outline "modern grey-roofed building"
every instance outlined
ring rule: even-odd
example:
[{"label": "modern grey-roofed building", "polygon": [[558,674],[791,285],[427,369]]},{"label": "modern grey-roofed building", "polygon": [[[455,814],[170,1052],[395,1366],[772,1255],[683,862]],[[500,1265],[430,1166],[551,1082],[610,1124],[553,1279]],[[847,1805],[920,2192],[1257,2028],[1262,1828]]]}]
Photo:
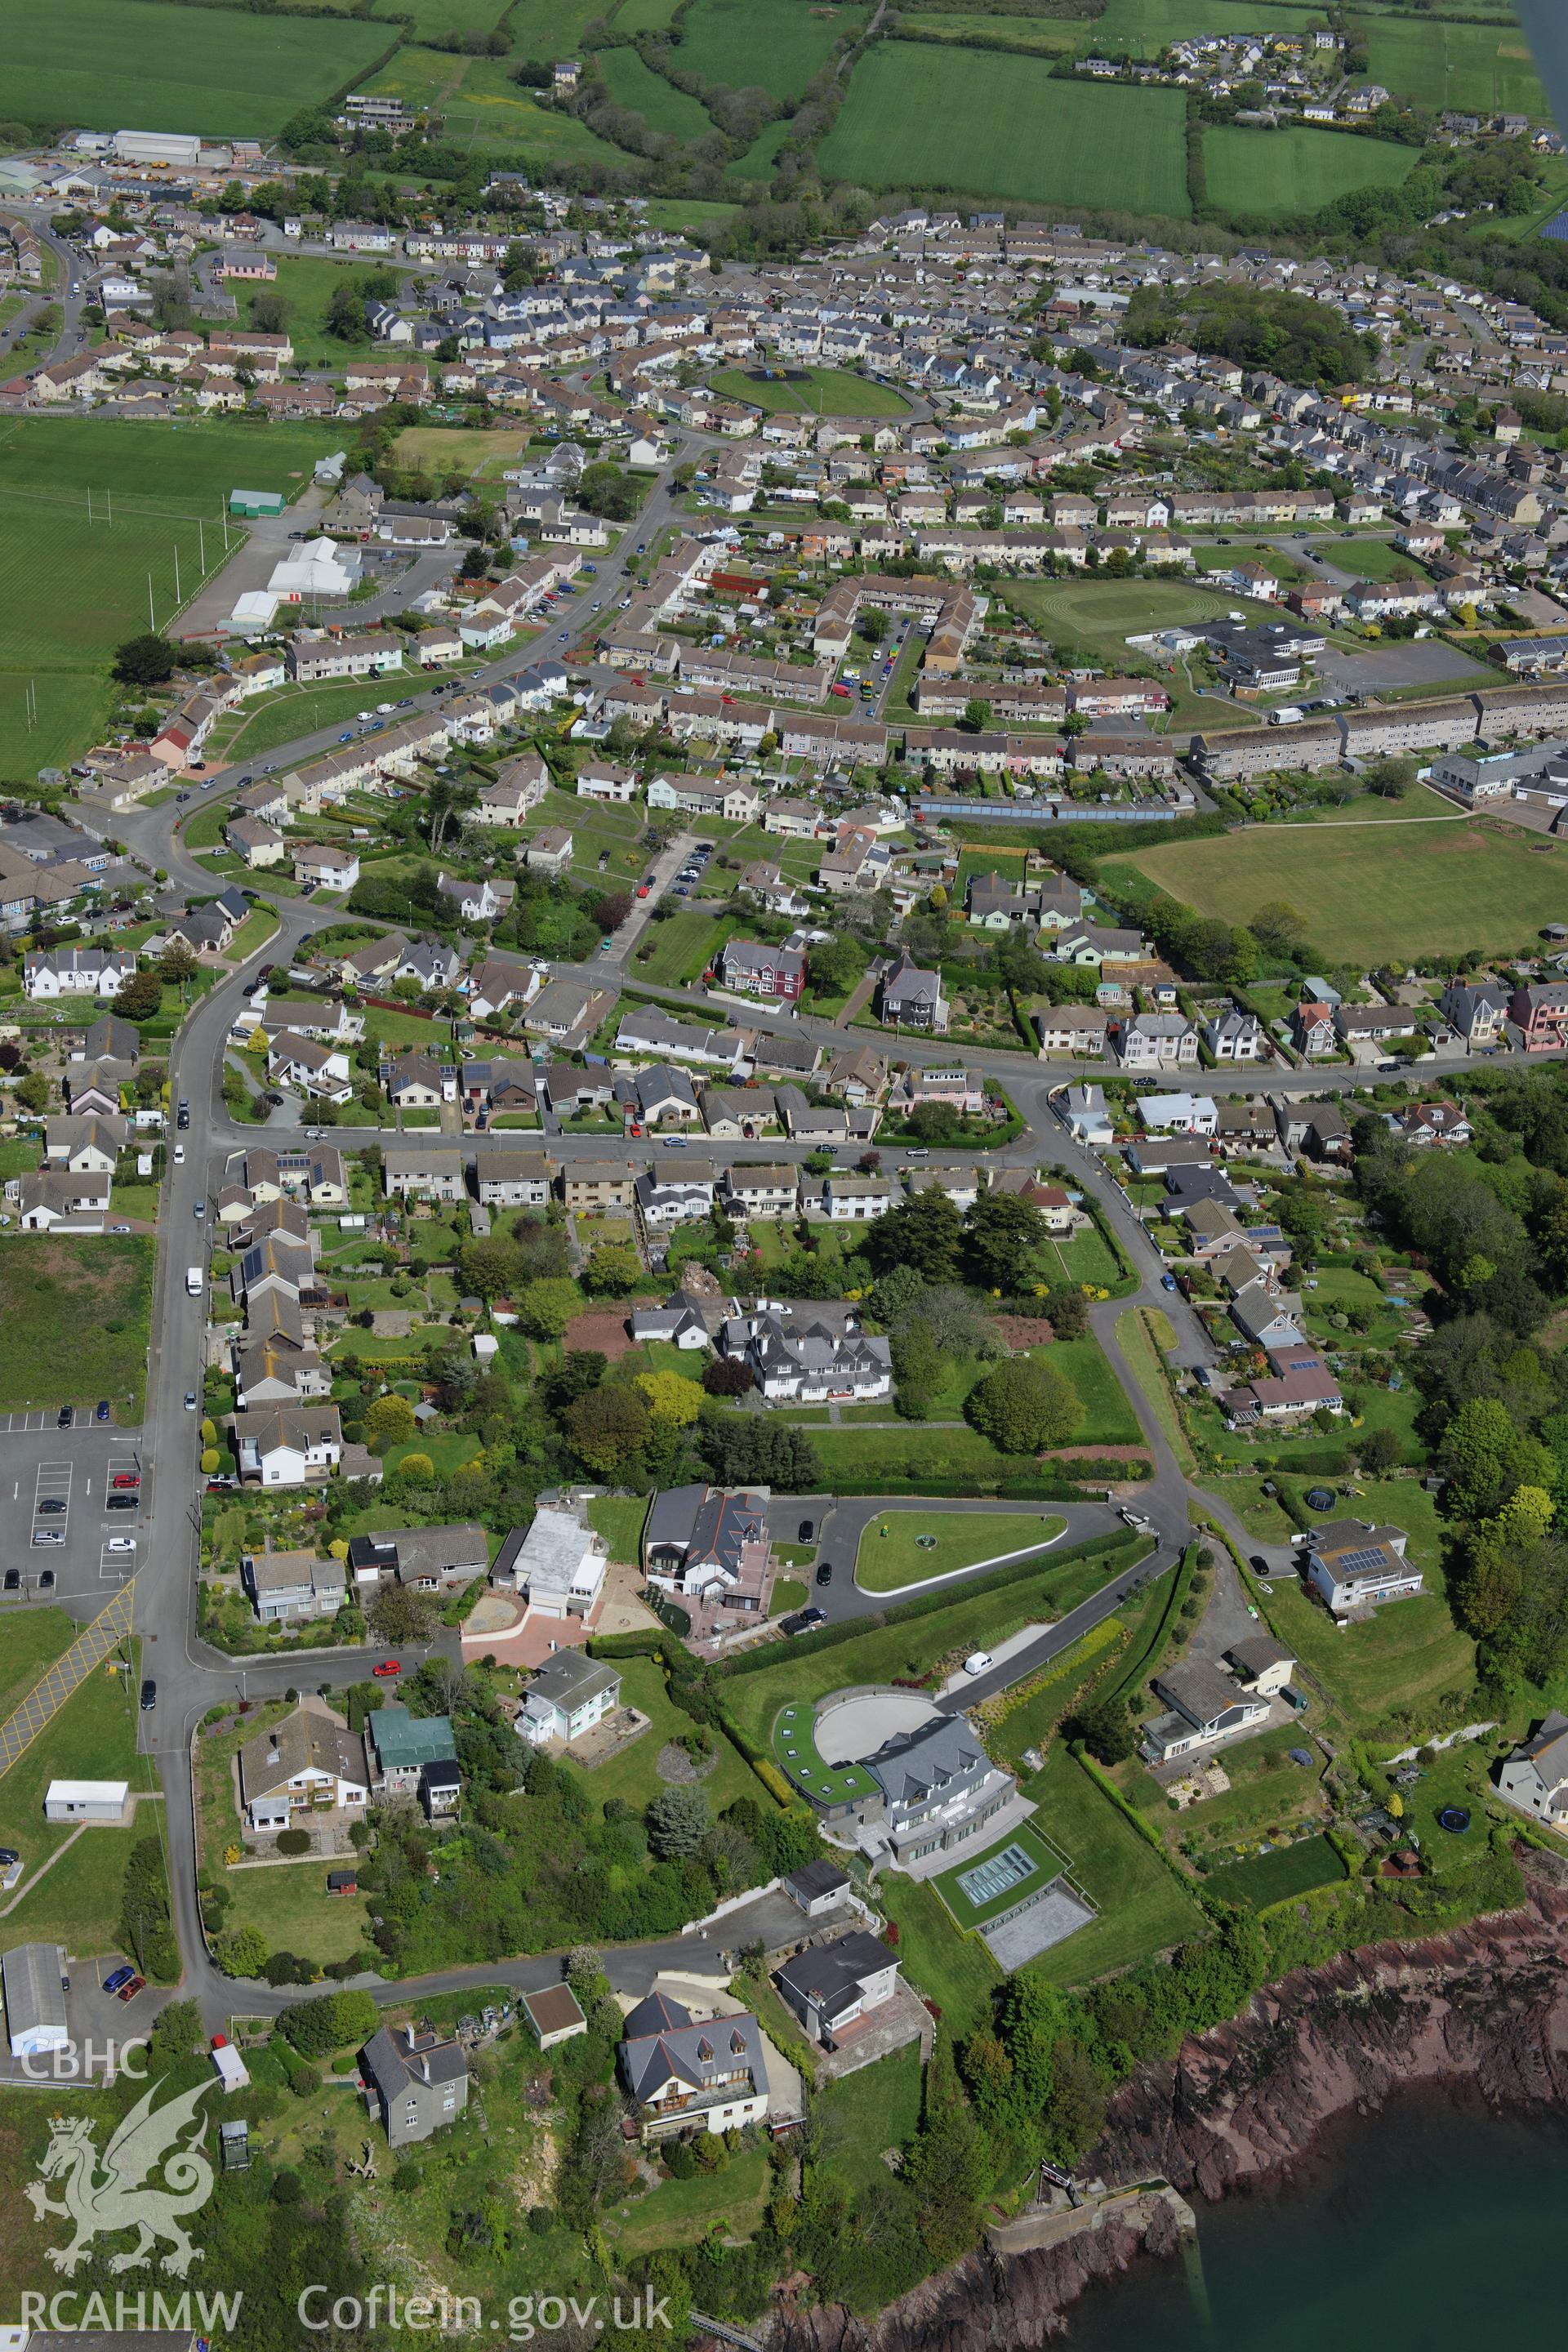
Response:
[{"label": "modern grey-roofed building", "polygon": [[1498,1785],[1500,1792],[1510,1802],[1560,1828],[1568,1823],[1568,1716],[1553,1711],[1543,1718],[1535,1733],[1510,1754],[1500,1768]]},{"label": "modern grey-roofed building", "polygon": [[829,1943],[808,1948],[784,1963],[775,1973],[779,1990],[814,2041],[833,2048],[847,2028],[892,1998],[899,1987],[898,1957],[888,1946],[863,1930],[852,1930]]},{"label": "modern grey-roofed building", "polygon": [[360,2054],[370,2109],[378,2113],[393,2149],[424,2140],[463,2111],[468,2100],[468,2074],[466,2057],[458,2044],[405,2025],[377,2031]]},{"label": "modern grey-roofed building", "polygon": [[1147,1725],[1141,1738],[1145,1753],[1152,1761],[1164,1762],[1228,1738],[1268,1718],[1268,1701],[1247,1691],[1240,1683],[1203,1659],[1191,1659],[1169,1667],[1154,1678],[1152,1687],[1170,1711]]},{"label": "modern grey-roofed building", "polygon": [[9,2049],[14,2057],[34,2056],[68,2046],[71,2039],[66,2013],[64,1955],[58,1945],[36,1942],[19,1945],[5,1953],[0,1962],[0,1980],[3,1984]]},{"label": "modern grey-roofed building", "polygon": [[621,1678],[614,1667],[574,1650],[563,1650],[546,1661],[534,1675],[517,1720],[518,1734],[538,1747],[555,1738],[568,1745],[616,1710],[619,1703]]},{"label": "modern grey-roofed building", "polygon": [[766,1516],[768,1489],[727,1489],[691,1484],[656,1494],[642,1535],[643,1563],[651,1584],[683,1599],[765,1613],[773,1584],[773,1564]]},{"label": "modern grey-roofed building", "polygon": [[486,1530],[475,1523],[458,1523],[428,1528],[406,1528],[352,1537],[349,1543],[348,1567],[358,1589],[368,1595],[377,1584],[393,1581],[416,1591],[442,1591],[486,1574],[490,1561]]}]

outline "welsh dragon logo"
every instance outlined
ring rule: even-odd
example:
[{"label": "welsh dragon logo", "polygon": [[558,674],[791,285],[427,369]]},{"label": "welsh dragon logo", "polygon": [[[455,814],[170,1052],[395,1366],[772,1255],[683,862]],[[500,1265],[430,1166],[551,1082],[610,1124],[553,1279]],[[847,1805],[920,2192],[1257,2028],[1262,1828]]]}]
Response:
[{"label": "welsh dragon logo", "polygon": [[[158,2084],[152,2084],[115,2129],[100,2162],[89,2118],[53,2116],[49,2145],[38,2167],[43,2181],[63,2180],[63,2199],[51,2199],[37,2182],[26,2184],[26,2193],[39,2221],[55,2214],[72,2223],[75,2234],[68,2244],[46,2249],[48,2262],[69,2277],[82,2265],[98,2236],[132,2229],[138,2233],[136,2246],[111,2257],[108,2267],[115,2273],[150,2265],[161,2241],[172,2248],[157,2267],[180,2278],[204,2255],[183,2227],[183,2217],[199,2210],[213,2191],[214,2169],[198,2145],[205,2122],[198,2106],[211,2084],[204,2083],[156,2110],[152,2105]],[[166,2187],[143,2186],[161,2168]],[[196,2136],[180,2145],[180,2136],[195,2121]]]}]

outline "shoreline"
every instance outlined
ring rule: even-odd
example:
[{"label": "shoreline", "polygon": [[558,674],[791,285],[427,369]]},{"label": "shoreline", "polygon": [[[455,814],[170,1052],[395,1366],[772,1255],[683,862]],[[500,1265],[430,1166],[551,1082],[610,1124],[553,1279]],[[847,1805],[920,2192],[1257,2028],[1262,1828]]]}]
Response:
[{"label": "shoreline", "polygon": [[870,2319],[838,2305],[770,2314],[749,2327],[773,2352],[1017,2352],[1063,2335],[1070,2310],[1089,2289],[1126,2273],[1140,2255],[1169,2259],[1189,2232],[1191,2207],[1268,2183],[1283,2187],[1337,2117],[1376,2114],[1393,2095],[1423,2088],[1474,2093],[1494,2109],[1568,2108],[1568,1866],[1533,1852],[1526,1859],[1527,1905],[1435,1937],[1363,1947],[1263,1989],[1240,2016],[1186,2042],[1174,2057],[1148,2065],[1111,2096],[1101,2137],[1079,2168],[1082,2178],[1103,2179],[1108,2194],[1078,2217],[1038,2229],[1046,2242],[1012,2250],[1032,2228],[1028,2218],[987,2231],[986,2243]]}]

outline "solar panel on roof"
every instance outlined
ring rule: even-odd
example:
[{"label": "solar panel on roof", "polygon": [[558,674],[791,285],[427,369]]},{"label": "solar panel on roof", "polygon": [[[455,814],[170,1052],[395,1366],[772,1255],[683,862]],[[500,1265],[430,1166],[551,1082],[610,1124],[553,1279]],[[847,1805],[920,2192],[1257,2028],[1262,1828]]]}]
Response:
[{"label": "solar panel on roof", "polygon": [[1386,1553],[1379,1549],[1363,1549],[1342,1555],[1339,1564],[1342,1570],[1356,1573],[1369,1572],[1383,1569],[1387,1565]]}]

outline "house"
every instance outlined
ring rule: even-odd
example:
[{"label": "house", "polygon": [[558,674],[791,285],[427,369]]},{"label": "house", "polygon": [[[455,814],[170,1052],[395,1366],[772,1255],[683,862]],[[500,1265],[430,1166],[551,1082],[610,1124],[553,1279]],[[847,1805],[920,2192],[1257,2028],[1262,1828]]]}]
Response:
[{"label": "house", "polygon": [[515,897],[514,886],[509,881],[487,877],[472,880],[440,873],[437,877],[437,892],[447,912],[468,922],[491,922],[510,908]]},{"label": "house", "polygon": [[1438,1000],[1440,1012],[1471,1052],[1483,1052],[1499,1043],[1510,1013],[1510,990],[1496,982],[1468,983],[1451,982]]},{"label": "house", "polygon": [[102,1234],[110,1202],[110,1177],[104,1173],[72,1173],[68,1169],[48,1166],[17,1180],[15,1196],[19,1207],[18,1223],[24,1232]]},{"label": "house", "polygon": [[768,2112],[770,2094],[763,2033],[755,2016],[743,2012],[713,2018],[699,2025],[684,2004],[655,1991],[628,2012],[617,2055],[622,2082],[639,2110],[641,2137],[646,2141],[665,2138],[687,2129],[719,2135],[760,2121]]},{"label": "house", "polygon": [[789,1160],[732,1160],[724,1172],[725,1207],[743,1223],[752,1217],[793,1217],[800,1198],[800,1171]]},{"label": "house", "polygon": [[395,1109],[438,1108],[446,1095],[445,1066],[433,1055],[413,1048],[404,1049],[385,1069],[384,1088]]},{"label": "house", "polygon": [[1143,1728],[1140,1743],[1147,1759],[1164,1764],[1200,1748],[1210,1747],[1265,1723],[1269,1714],[1269,1701],[1248,1691],[1206,1659],[1189,1658],[1164,1668],[1153,1677],[1152,1688],[1170,1712],[1150,1721]]},{"label": "house", "polygon": [[717,1344],[721,1355],[748,1361],[761,1394],[773,1402],[878,1402],[890,1394],[892,1379],[889,1340],[865,1333],[858,1307],[848,1302],[774,1302],[729,1315],[721,1326]]},{"label": "house", "polygon": [[605,1541],[584,1521],[584,1507],[568,1497],[548,1503],[542,1500],[527,1532],[514,1529],[502,1544],[490,1573],[494,1584],[510,1587],[525,1597],[530,1612],[547,1618],[585,1620],[597,1609],[607,1565]]},{"label": "house", "polygon": [[521,2008],[542,2052],[588,2032],[587,2020],[570,1987],[563,1982],[521,1997]]},{"label": "house", "polygon": [[574,1051],[589,1038],[611,1012],[616,1002],[614,992],[558,977],[549,982],[523,1014],[525,1033]]},{"label": "house", "polygon": [[1269,1633],[1261,1633],[1245,1636],[1224,1652],[1224,1660],[1245,1692],[1266,1700],[1280,1695],[1288,1687],[1297,1662]]},{"label": "house", "polygon": [[1521,984],[1513,991],[1509,1006],[1509,1019],[1520,1032],[1521,1044],[1527,1052],[1561,1050],[1568,1040],[1568,982]]},{"label": "house", "polygon": [[1042,1059],[1066,1055],[1078,1058],[1104,1059],[1109,1032],[1110,1015],[1104,1009],[1077,1004],[1042,1006],[1033,1014]]},{"label": "house", "polygon": [[247,1826],[259,1833],[290,1828],[297,1817],[331,1811],[361,1817],[368,1801],[369,1784],[362,1743],[322,1699],[313,1696],[303,1699],[278,1724],[255,1735],[239,1748],[238,1760],[240,1798]]},{"label": "house", "polygon": [[488,1573],[489,1552],[485,1529],[471,1522],[357,1534],[349,1539],[347,1566],[358,1593],[368,1601],[381,1585],[392,1583],[426,1594],[447,1594]]},{"label": "house", "polygon": [[1110,1020],[1107,1034],[1122,1066],[1132,1071],[1193,1067],[1199,1063],[1199,1047],[1197,1027],[1184,1014],[1177,1013],[1140,1013]]},{"label": "house", "polygon": [[574,853],[574,837],[569,829],[552,826],[543,828],[529,842],[523,857],[528,870],[559,877],[570,871]]},{"label": "house", "polygon": [[1405,1142],[1420,1147],[1439,1144],[1460,1146],[1469,1142],[1472,1131],[1469,1121],[1458,1106],[1446,1099],[1432,1103],[1412,1104],[1394,1117],[1394,1129]]},{"label": "house", "polygon": [[244,1556],[242,1576],[258,1619],[265,1624],[331,1617],[344,1604],[347,1585],[342,1565],[332,1558],[321,1558],[307,1549]]},{"label": "house", "polygon": [[1107,1146],[1114,1140],[1114,1127],[1102,1088],[1092,1085],[1068,1087],[1060,1097],[1053,1097],[1053,1106],[1079,1142]]},{"label": "house", "polygon": [[71,946],[48,951],[27,951],[23,958],[24,992],[34,1001],[50,1001],[68,996],[112,997],[137,971],[134,950]]},{"label": "house", "polygon": [[698,1483],[656,1493],[642,1536],[642,1563],[650,1583],[685,1601],[739,1614],[754,1623],[767,1615],[776,1570],[767,1525],[765,1491],[718,1488]]},{"label": "house", "polygon": [[1292,1041],[1298,1052],[1307,1058],[1316,1058],[1333,1054],[1338,1050],[1339,1039],[1335,1021],[1335,1008],[1324,1002],[1303,999],[1294,1007],[1290,1018]]},{"label": "house", "polygon": [[630,1208],[634,1203],[636,1178],[643,1169],[615,1160],[576,1160],[567,1162],[562,1171],[563,1199],[567,1209],[595,1214]]},{"label": "house", "polygon": [[1245,1337],[1262,1349],[1299,1345],[1303,1339],[1301,1297],[1279,1292],[1266,1280],[1260,1279],[1248,1284],[1230,1301],[1230,1316]]},{"label": "house", "polygon": [[942,992],[940,974],[921,970],[904,951],[883,974],[879,986],[879,1014],[885,1024],[936,1034],[946,1033],[950,1006]]},{"label": "house", "polygon": [[463,1153],[457,1148],[426,1146],[385,1150],[383,1160],[383,1183],[386,1194],[443,1202],[460,1202],[468,1197]]},{"label": "house", "polygon": [[1498,1777],[1499,1792],[1510,1802],[1560,1829],[1568,1822],[1568,1717],[1553,1710],[1546,1715],[1530,1738],[1513,1749],[1501,1765]]},{"label": "house", "polygon": [[807,966],[805,952],[785,947],[772,947],[731,937],[723,945],[718,969],[719,982],[726,991],[791,1004],[799,997],[805,986]]},{"label": "house", "polygon": [[306,1407],[271,1406],[239,1411],[234,1415],[233,1427],[240,1476],[273,1488],[322,1483],[342,1460],[342,1444],[338,1407],[331,1403]]},{"label": "house", "polygon": [[63,1167],[73,1173],[112,1174],[121,1152],[126,1149],[130,1132],[125,1120],[94,1113],[78,1117],[67,1116],[46,1118],[44,1150],[47,1164]]},{"label": "house", "polygon": [[1141,1126],[1151,1131],[1207,1138],[1216,1132],[1219,1114],[1215,1100],[1210,1097],[1173,1091],[1141,1097],[1135,1107]]},{"label": "house", "polygon": [[621,1677],[613,1666],[570,1649],[558,1652],[540,1667],[530,1683],[516,1725],[519,1735],[538,1747],[554,1740],[568,1746],[616,1710],[620,1703]]},{"label": "house", "polygon": [[304,885],[345,892],[353,887],[360,878],[360,863],[356,851],[333,844],[313,844],[298,845],[292,852],[292,868],[295,878]]},{"label": "house", "polygon": [[839,2048],[852,2027],[859,2024],[895,1998],[900,1985],[898,1956],[887,1945],[863,1929],[855,1929],[825,1944],[810,1946],[789,1959],[776,1971],[774,1980],[784,2001],[798,2019],[810,2040],[828,2049]]},{"label": "house", "polygon": [[347,1054],[292,1029],[284,1029],[269,1039],[268,1049],[268,1075],[291,1089],[341,1105],[353,1099],[353,1075]]},{"label": "house", "polygon": [[458,2043],[405,2023],[378,2030],[359,2055],[370,2113],[378,2114],[392,2150],[422,2141],[458,2116],[467,2105],[468,2087],[468,2060]]},{"label": "house", "polygon": [[894,1204],[897,1195],[891,1180],[878,1176],[831,1175],[824,1180],[818,1202],[815,1204],[803,1189],[803,1205],[832,1223],[871,1222],[885,1214]]},{"label": "house", "polygon": [[1423,1572],[1405,1560],[1406,1532],[1397,1528],[1349,1519],[1322,1523],[1304,1536],[1303,1580],[1337,1618],[1419,1593],[1424,1588]]},{"label": "house", "polygon": [[1255,1013],[1233,1008],[1206,1019],[1203,1025],[1203,1040],[1216,1063],[1249,1063],[1263,1057],[1268,1046],[1262,1024]]},{"label": "house", "polygon": [[542,1207],[548,1204],[550,1186],[548,1166],[542,1152],[503,1147],[484,1152],[478,1162],[479,1201],[487,1207]]},{"label": "house", "polygon": [[378,1796],[416,1796],[425,1767],[433,1762],[456,1762],[455,1738],[449,1718],[443,1715],[414,1717],[401,1702],[388,1700],[365,1717],[365,1741],[372,1767],[372,1786]]}]

